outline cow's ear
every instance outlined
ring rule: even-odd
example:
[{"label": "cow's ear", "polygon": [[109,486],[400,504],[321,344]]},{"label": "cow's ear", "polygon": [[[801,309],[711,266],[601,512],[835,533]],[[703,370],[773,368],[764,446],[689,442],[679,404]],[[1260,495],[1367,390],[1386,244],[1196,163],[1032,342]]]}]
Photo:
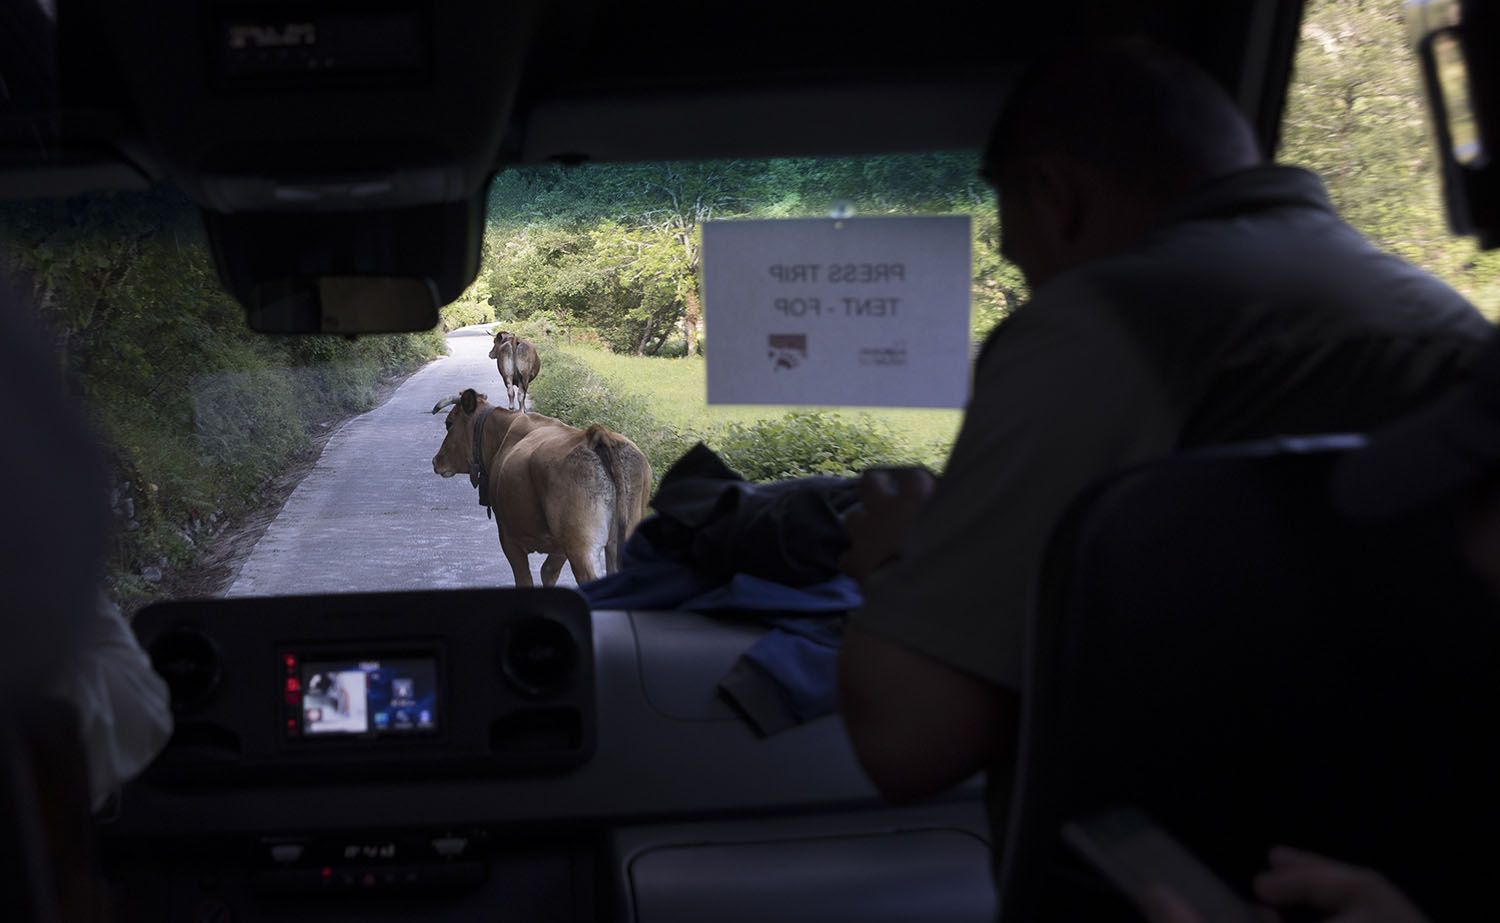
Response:
[{"label": "cow's ear", "polygon": [[476,409],[478,400],[478,396],[475,390],[471,388],[463,391],[461,397],[460,403],[464,412],[472,414]]}]

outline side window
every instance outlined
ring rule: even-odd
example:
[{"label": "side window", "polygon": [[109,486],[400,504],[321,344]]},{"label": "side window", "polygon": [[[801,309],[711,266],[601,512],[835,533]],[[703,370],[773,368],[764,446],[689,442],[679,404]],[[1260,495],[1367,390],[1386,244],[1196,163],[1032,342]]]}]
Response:
[{"label": "side window", "polygon": [[1400,0],[1310,0],[1307,6],[1283,127],[1279,160],[1319,172],[1342,216],[1380,246],[1445,279],[1493,320],[1500,316],[1500,252],[1480,253],[1471,240],[1455,238],[1447,227],[1421,79],[1407,34],[1405,4]]}]

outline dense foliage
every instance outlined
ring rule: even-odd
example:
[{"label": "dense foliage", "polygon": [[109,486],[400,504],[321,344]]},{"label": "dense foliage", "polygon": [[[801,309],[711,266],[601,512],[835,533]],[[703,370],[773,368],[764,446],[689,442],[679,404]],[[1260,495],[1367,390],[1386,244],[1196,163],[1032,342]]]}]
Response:
[{"label": "dense foliage", "polygon": [[242,310],[219,286],[192,209],[178,197],[159,191],[144,195],[92,196],[67,201],[10,204],[0,211],[0,261],[31,280],[35,300],[57,333],[58,362],[68,369],[109,446],[118,534],[113,564],[116,593],[126,598],[150,594],[165,569],[193,560],[200,542],[216,534],[230,517],[254,505],[271,479],[308,451],[313,437],[333,419],[374,406],[380,382],[442,353],[437,334],[359,339],[259,336],[246,329]]},{"label": "dense foliage", "polygon": [[497,178],[490,192],[491,233],[486,243],[484,269],[466,298],[493,305],[503,320],[549,314],[568,324],[595,330],[612,349],[646,355],[677,355],[700,352],[704,312],[698,281],[701,223],[712,218],[769,218],[828,215],[835,206],[858,215],[941,213],[967,213],[973,218],[975,327],[982,335],[1025,295],[1019,272],[999,258],[997,221],[991,193],[978,177],[976,156],[970,152],[847,158],[791,159],[549,167],[507,171]]},{"label": "dense foliage", "polygon": [[869,467],[905,463],[908,459],[891,434],[882,427],[857,424],[832,413],[793,412],[779,419],[769,419],[751,423],[731,423],[720,433],[711,438],[712,445],[731,468],[750,480],[769,481],[814,475],[855,476]]},{"label": "dense foliage", "polygon": [[1471,240],[1454,238],[1447,227],[1418,68],[1405,30],[1405,4],[1390,0],[1311,0],[1308,5],[1281,138],[1281,160],[1313,169],[1323,177],[1341,214],[1377,244],[1440,276],[1464,293],[1493,320],[1500,311],[1500,251],[1480,253]]}]

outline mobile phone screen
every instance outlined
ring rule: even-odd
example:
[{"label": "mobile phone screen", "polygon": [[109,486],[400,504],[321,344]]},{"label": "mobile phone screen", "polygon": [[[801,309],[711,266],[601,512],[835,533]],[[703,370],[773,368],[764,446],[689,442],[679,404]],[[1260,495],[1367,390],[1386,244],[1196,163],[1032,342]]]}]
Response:
[{"label": "mobile phone screen", "polygon": [[1259,918],[1252,907],[1182,845],[1141,811],[1131,808],[1120,808],[1063,826],[1062,834],[1065,841],[1118,888],[1137,902],[1151,887],[1165,889],[1190,905],[1201,915],[1205,923],[1258,923]]}]

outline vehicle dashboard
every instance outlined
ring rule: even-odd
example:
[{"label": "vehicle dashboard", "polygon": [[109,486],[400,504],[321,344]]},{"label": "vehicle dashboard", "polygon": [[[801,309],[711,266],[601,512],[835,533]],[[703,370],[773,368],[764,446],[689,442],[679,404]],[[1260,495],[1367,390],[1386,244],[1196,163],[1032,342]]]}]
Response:
[{"label": "vehicle dashboard", "polygon": [[[793,905],[804,919],[881,919],[880,905],[900,894],[943,895],[930,919],[981,919],[993,914],[986,826],[977,781],[942,802],[896,810],[883,806],[859,769],[839,721],[826,717],[762,739],[715,693],[718,681],[766,629],[756,623],[677,612],[589,612],[581,598],[567,590],[511,589],[176,602],[143,610],[134,626],[172,687],[179,725],[171,745],[144,777],[127,787],[104,831],[107,863],[131,918],[175,919],[220,902],[243,919],[286,918],[317,907],[319,919],[403,919],[442,914],[465,919],[763,919],[784,916]],[[310,689],[309,681],[328,674],[344,682],[338,697]],[[389,899],[420,893],[421,903]]]}]

